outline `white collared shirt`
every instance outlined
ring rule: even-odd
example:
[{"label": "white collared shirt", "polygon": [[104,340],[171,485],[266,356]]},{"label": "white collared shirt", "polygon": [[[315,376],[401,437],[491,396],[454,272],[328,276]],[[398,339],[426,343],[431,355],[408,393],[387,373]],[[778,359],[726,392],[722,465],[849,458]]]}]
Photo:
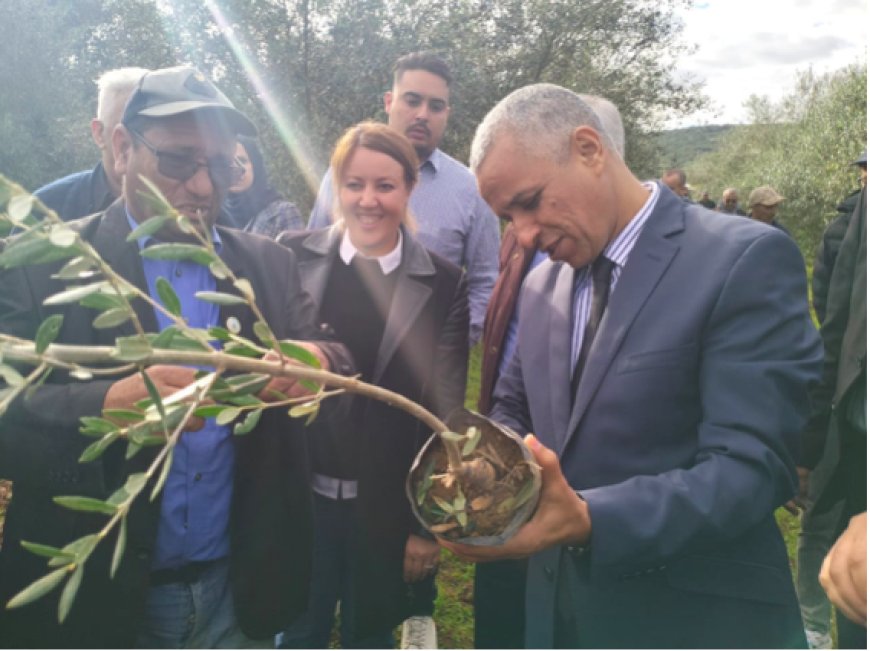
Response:
[{"label": "white collared shirt", "polygon": [[381,268],[382,272],[386,275],[398,268],[401,263],[402,257],[402,253],[403,235],[400,229],[399,234],[398,241],[394,249],[385,255],[372,258],[361,253],[358,250],[352,243],[347,229],[345,227],[339,251],[339,255],[345,264],[350,265],[354,257],[358,254],[365,258],[377,260]]}]

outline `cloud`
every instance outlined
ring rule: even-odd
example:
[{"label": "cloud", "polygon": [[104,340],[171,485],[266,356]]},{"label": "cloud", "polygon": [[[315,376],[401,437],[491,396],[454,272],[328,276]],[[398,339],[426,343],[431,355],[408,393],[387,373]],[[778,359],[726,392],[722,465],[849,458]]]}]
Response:
[{"label": "cloud", "polygon": [[811,68],[819,73],[832,71],[858,61],[866,61],[867,26],[867,6],[863,0],[697,0],[692,7],[676,12],[684,27],[685,43],[698,45],[695,53],[680,60],[675,71],[677,77],[690,76],[704,82],[704,91],[716,109],[678,120],[674,124],[681,126],[706,123],[739,122],[747,118],[742,104],[750,94],[765,95],[775,102],[793,89],[797,73]]},{"label": "cloud", "polygon": [[721,47],[714,51],[705,51],[692,62],[693,68],[718,69],[748,68],[767,64],[804,66],[812,62],[826,59],[839,50],[851,48],[853,44],[844,38],[834,35],[813,36],[805,38],[785,37],[781,34],[769,32],[758,32],[732,47]]}]

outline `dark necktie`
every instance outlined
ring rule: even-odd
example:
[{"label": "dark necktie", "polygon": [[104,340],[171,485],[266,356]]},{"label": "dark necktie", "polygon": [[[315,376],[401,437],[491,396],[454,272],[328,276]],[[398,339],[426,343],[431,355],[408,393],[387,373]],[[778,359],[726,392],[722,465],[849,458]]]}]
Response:
[{"label": "dark necktie", "polygon": [[578,389],[581,376],[590,350],[602,319],[609,297],[611,278],[614,263],[601,254],[593,263],[591,271],[592,277],[592,299],[589,316],[584,331],[581,347],[573,373],[571,385],[572,389],[571,397],[573,401]]}]

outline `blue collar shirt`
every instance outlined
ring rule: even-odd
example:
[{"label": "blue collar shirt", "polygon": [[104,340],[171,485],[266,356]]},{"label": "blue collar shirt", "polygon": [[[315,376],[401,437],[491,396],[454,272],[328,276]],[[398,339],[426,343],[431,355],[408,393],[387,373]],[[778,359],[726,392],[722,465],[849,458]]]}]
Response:
[{"label": "blue collar shirt", "polygon": [[[174,450],[172,464],[163,490],[160,519],[152,565],[152,570],[176,568],[194,561],[214,560],[229,555],[229,524],[235,461],[231,428],[215,424],[214,418],[208,418],[201,430],[182,434]],[[142,258],[143,268],[150,297],[159,302],[156,284],[158,278],[163,277],[171,284],[181,303],[181,313],[191,327],[205,328],[219,324],[220,312],[217,305],[196,299],[195,293],[199,291],[215,291],[215,279],[208,268],[188,260],[155,260]],[[172,324],[171,319],[159,310],[154,310],[160,331]],[[137,240],[140,250],[159,240],[149,236]],[[212,238],[218,252],[221,244],[217,229],[212,229]],[[128,212],[127,217],[132,229],[138,226]]]}]

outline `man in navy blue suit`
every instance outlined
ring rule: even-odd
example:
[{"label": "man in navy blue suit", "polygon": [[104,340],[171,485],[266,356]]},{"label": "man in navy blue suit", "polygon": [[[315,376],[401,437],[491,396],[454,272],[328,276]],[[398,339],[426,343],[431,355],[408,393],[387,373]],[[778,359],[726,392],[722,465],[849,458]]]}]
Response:
[{"label": "man in navy blue suit", "polygon": [[542,497],[535,515],[513,538],[499,548],[444,544],[467,559],[477,561],[528,556],[526,643],[532,648],[789,647],[806,645],[784,543],[773,516],[775,509],[795,495],[798,437],[807,415],[809,386],[820,376],[821,340],[809,317],[804,266],[800,252],[788,236],[750,220],[717,214],[683,201],[662,184],[638,182],[611,147],[594,112],[574,92],[543,83],[518,90],[500,102],[479,125],[470,157],[483,196],[500,217],[512,222],[521,245],[545,251],[550,258],[529,274],[519,299],[519,329],[516,354],[496,386],[491,417],[521,433],[536,433],[527,440],[543,469]]}]

